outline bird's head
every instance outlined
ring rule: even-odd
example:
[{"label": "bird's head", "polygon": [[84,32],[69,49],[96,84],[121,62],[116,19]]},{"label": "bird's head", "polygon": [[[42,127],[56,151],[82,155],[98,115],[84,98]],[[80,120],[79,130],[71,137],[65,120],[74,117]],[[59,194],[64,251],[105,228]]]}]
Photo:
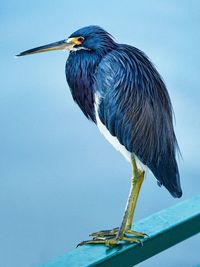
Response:
[{"label": "bird's head", "polygon": [[56,50],[66,50],[71,52],[84,50],[98,53],[99,54],[104,54],[115,47],[116,44],[112,38],[110,34],[100,27],[98,26],[87,26],[76,31],[67,38],[63,40],[42,46],[27,50],[17,55],[18,56],[22,56],[27,55],[44,52]]}]

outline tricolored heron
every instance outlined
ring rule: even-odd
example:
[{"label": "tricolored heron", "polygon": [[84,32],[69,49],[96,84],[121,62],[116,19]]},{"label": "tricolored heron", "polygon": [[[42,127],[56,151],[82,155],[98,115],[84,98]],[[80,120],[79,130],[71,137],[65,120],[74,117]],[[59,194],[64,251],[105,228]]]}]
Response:
[{"label": "tricolored heron", "polygon": [[146,55],[138,49],[129,45],[116,43],[110,34],[98,26],[89,26],[80,29],[72,34],[69,38],[60,41],[28,50],[21,53],[17,56],[21,56],[61,49],[70,51],[65,67],[66,77],[73,98],[87,118],[95,123],[104,136],[116,149],[120,151],[131,164],[132,168],[132,176],[130,193],[121,226],[112,230],[108,230],[97,232],[92,234],[92,240],[84,241],[80,244],[96,244],[117,245],[120,241],[133,242],[139,242],[138,237],[144,237],[145,234],[131,230],[134,212],[140,189],[143,181],[146,168],[150,169],[156,178],[160,186],[163,185],[170,192],[173,197],[181,197],[182,193],[178,168],[176,158],[176,154],[178,150],[178,146],[173,127],[172,108],[171,102],[165,85],[160,75]]}]

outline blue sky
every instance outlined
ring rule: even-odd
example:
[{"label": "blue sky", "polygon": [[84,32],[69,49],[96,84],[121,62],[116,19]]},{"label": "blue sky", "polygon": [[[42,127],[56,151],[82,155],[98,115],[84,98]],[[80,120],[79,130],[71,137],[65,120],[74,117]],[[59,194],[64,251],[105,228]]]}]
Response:
[{"label": "blue sky", "polygon": [[[130,175],[130,165],[104,139],[93,124],[86,119],[72,100],[65,78],[64,69],[67,53],[60,51],[16,59],[14,55],[26,49],[63,39],[80,27],[93,24],[101,25],[114,36],[118,42],[131,44],[143,50],[153,61],[166,82],[172,101],[176,117],[175,129],[183,157],[180,161],[180,170],[184,194],[182,200],[198,193],[200,182],[199,178],[200,122],[199,117],[200,111],[199,100],[200,38],[199,23],[200,3],[196,1],[120,1],[40,1],[1,1],[0,17],[1,21],[0,31],[1,35],[0,50],[1,66],[0,121],[1,125],[0,140],[0,204],[1,222],[0,255],[2,266],[6,267],[17,266],[34,266],[51,258],[60,255],[73,248],[80,241],[87,239],[89,232],[115,227],[120,223],[129,189]],[[178,202],[170,196],[166,190],[157,186],[155,179],[149,172],[142,189],[135,218],[139,219]],[[164,267],[173,266],[191,266],[199,263],[197,248],[198,235],[140,265],[144,267],[162,263]]]}]

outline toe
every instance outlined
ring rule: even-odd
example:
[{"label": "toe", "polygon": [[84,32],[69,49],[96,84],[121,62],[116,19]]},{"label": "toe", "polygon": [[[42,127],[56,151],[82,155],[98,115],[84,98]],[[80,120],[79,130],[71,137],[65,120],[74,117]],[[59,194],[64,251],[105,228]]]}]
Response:
[{"label": "toe", "polygon": [[138,243],[143,244],[142,241],[138,240],[140,239],[135,238],[123,237],[121,240],[125,241],[129,243]]},{"label": "toe", "polygon": [[145,233],[143,233],[131,230],[130,228],[129,230],[125,230],[127,231],[124,233],[129,234],[140,237],[147,237],[149,236]]},{"label": "toe", "polygon": [[90,236],[97,237],[99,237],[112,236],[116,235],[119,229],[120,228],[115,228],[111,230],[104,230],[97,232],[93,232],[95,233],[90,234]]}]

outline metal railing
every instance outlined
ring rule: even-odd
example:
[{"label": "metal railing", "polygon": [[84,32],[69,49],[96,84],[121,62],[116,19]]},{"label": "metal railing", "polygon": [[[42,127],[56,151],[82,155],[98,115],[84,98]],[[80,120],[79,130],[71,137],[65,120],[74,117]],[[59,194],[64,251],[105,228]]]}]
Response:
[{"label": "metal railing", "polygon": [[109,248],[103,245],[87,245],[79,247],[76,249],[45,264],[38,266],[39,267],[83,267],[90,266],[109,267],[113,266],[118,267],[130,267],[135,265],[186,239],[200,232],[200,194],[177,204],[176,205],[156,213],[135,223],[133,228],[137,231],[148,233],[149,237],[143,239],[143,246],[140,244],[132,244],[111,248]]}]

